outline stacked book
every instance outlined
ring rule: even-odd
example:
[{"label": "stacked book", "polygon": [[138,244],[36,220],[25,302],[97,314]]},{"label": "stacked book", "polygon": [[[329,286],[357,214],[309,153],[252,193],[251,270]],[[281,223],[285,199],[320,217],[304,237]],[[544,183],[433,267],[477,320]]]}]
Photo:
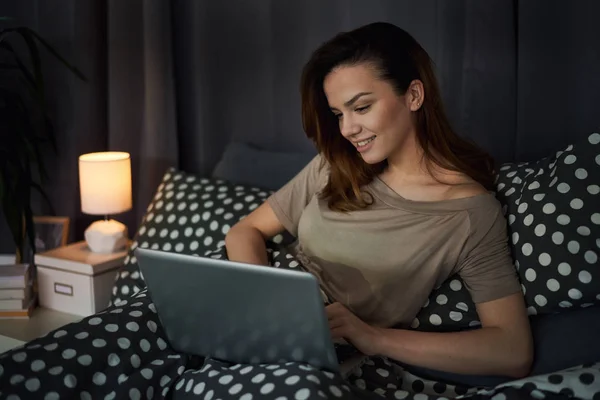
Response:
[{"label": "stacked book", "polygon": [[36,300],[36,293],[34,285],[34,278],[33,267],[28,264],[17,264],[13,265],[0,265],[0,319],[11,318],[29,318],[35,306]]}]

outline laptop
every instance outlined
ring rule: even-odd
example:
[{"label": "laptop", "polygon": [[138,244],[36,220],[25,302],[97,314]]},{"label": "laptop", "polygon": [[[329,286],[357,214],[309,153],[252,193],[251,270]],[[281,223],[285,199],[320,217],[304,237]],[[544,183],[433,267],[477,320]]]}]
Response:
[{"label": "laptop", "polygon": [[336,353],[337,344],[332,341],[317,278],[310,273],[181,254],[138,248],[134,253],[170,345],[176,351],[235,363],[250,364],[261,364],[295,362],[307,363],[317,368],[339,373],[344,376],[361,363],[365,357],[353,347],[344,346],[344,350]]}]

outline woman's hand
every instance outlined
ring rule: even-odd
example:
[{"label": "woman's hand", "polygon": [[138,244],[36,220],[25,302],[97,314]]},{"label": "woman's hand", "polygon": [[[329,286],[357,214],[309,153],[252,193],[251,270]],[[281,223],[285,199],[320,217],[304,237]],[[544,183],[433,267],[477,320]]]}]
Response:
[{"label": "woman's hand", "polygon": [[379,336],[379,332],[378,328],[368,325],[356,316],[340,303],[334,303],[326,307],[326,313],[328,317],[329,325],[333,339],[338,339],[342,338],[348,341],[362,353],[369,356],[375,354],[376,342]]}]

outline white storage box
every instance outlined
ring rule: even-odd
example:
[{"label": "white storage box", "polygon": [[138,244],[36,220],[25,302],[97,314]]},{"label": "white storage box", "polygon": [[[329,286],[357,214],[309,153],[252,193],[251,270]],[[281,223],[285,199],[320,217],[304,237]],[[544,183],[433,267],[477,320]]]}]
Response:
[{"label": "white storage box", "polygon": [[123,263],[127,250],[108,254],[92,253],[85,242],[79,242],[35,255],[35,261],[37,269],[38,291],[40,306],[82,316],[87,316],[103,310],[108,306],[116,271]]}]

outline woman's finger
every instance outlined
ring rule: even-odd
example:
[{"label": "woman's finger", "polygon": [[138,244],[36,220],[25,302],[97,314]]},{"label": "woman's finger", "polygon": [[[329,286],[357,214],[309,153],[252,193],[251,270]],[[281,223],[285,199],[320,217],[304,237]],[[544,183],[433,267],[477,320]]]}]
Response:
[{"label": "woman's finger", "polygon": [[329,319],[336,316],[341,315],[346,311],[345,308],[338,303],[333,303],[335,304],[330,305],[325,308],[326,314]]},{"label": "woman's finger", "polygon": [[345,338],[347,335],[347,330],[345,326],[341,326],[330,330],[332,338],[337,339],[341,338]]},{"label": "woman's finger", "polygon": [[329,321],[329,325],[330,329],[338,328],[344,326],[344,322],[342,319],[338,318],[335,318]]}]

